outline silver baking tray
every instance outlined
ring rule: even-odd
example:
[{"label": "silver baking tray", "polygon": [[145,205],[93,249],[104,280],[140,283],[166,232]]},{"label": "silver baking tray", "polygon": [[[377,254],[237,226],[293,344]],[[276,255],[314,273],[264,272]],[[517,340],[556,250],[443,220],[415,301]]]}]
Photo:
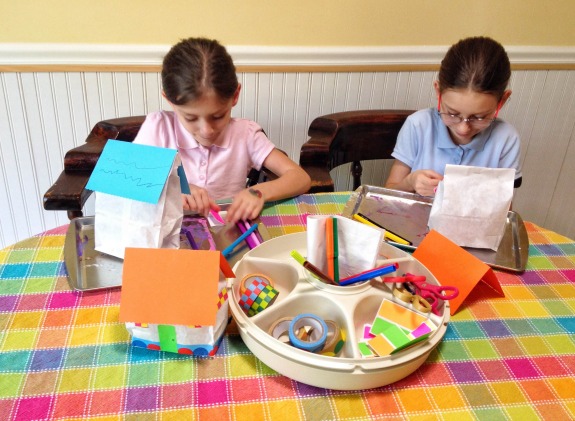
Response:
[{"label": "silver baking tray", "polygon": [[[120,287],[122,282],[123,259],[118,258],[95,250],[95,216],[87,216],[73,219],[70,223],[65,239],[64,254],[64,260],[68,274],[68,280],[71,288],[80,291],[86,291]],[[198,215],[188,214],[183,217],[182,225],[189,229],[193,234],[197,248],[203,250],[208,250],[215,244],[216,250],[223,250],[242,234],[235,225],[229,225],[209,227],[204,218]],[[231,267],[235,265],[249,249],[244,241],[234,251],[228,258]],[[258,224],[258,231],[263,241],[269,240],[269,233],[259,219],[252,222]],[[190,243],[185,234],[180,234],[180,248],[192,248]],[[223,210],[227,206],[222,206]],[[220,213],[224,216],[224,212]]]},{"label": "silver baking tray", "polygon": [[71,221],[65,238],[64,255],[64,259],[68,275],[68,280],[71,288],[77,290],[85,291],[117,287],[121,286],[123,260],[119,258],[99,252],[94,249],[94,216],[76,218]]},{"label": "silver baking tray", "polygon": [[[414,250],[420,243],[428,232],[428,221],[433,199],[415,194],[393,190],[375,186],[362,185],[352,194],[343,211],[343,215],[350,218],[355,214],[360,213],[399,236],[411,242],[413,246],[399,246],[405,249]],[[523,221],[517,212],[509,211],[504,236],[497,251],[464,247],[469,252],[485,263],[494,268],[517,272],[524,271],[527,263],[529,247],[529,241]]]}]

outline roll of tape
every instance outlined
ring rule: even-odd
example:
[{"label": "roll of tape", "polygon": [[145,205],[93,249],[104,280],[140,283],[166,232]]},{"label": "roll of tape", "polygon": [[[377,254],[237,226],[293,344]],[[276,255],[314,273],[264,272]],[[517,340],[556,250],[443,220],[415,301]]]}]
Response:
[{"label": "roll of tape", "polygon": [[413,298],[413,294],[403,287],[395,287],[393,290],[393,295],[400,300],[407,303],[411,302],[412,298]]},{"label": "roll of tape", "polygon": [[413,308],[423,313],[427,313],[431,312],[431,304],[421,296],[413,294],[403,287],[397,287],[393,289],[393,295],[400,300],[407,303],[412,303]]},{"label": "roll of tape", "polygon": [[337,356],[343,347],[345,343],[345,332],[340,328],[338,324],[331,320],[324,320],[328,328],[328,332],[326,340],[326,343],[320,353],[327,356]]},{"label": "roll of tape", "polygon": [[258,295],[251,305],[248,311],[248,316],[252,316],[264,310],[273,304],[277,298],[279,293],[274,287],[270,285],[266,285]]},{"label": "roll of tape", "polygon": [[[328,328],[325,321],[316,315],[309,313],[298,314],[291,322],[288,331],[290,341],[293,346],[300,349],[311,352],[317,352],[322,350],[326,343]],[[312,329],[304,341],[298,337],[299,329],[309,325]]]},{"label": "roll of tape", "polygon": [[243,277],[240,283],[239,289],[240,295],[244,294],[247,288],[254,282],[263,282],[267,285],[274,287],[273,281],[268,276],[261,274],[257,273],[255,274],[249,274]]},{"label": "roll of tape", "polygon": [[424,298],[418,295],[414,295],[412,300],[413,308],[423,313],[430,313],[431,311],[431,304]]},{"label": "roll of tape", "polygon": [[289,326],[293,318],[291,317],[284,317],[275,321],[270,327],[268,333],[274,338],[279,340],[284,343],[289,343]]},{"label": "roll of tape", "polygon": [[265,288],[265,287],[269,285],[266,281],[259,279],[254,279],[247,287],[242,294],[238,302],[244,311],[244,312],[248,313],[248,312],[254,303]]},{"label": "roll of tape", "polygon": [[[269,335],[282,342],[291,345],[289,338],[289,325],[293,318],[291,317],[283,317],[274,322],[270,327],[268,331]],[[298,330],[297,337],[302,340],[306,340],[309,335],[313,330],[313,328],[309,326],[305,327],[305,326]]]}]

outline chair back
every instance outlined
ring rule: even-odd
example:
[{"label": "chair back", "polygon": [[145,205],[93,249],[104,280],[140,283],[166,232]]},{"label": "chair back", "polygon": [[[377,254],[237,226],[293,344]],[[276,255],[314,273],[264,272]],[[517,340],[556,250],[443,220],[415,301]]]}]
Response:
[{"label": "chair back", "polygon": [[397,136],[407,117],[415,111],[412,110],[360,110],[330,114],[318,117],[312,121],[308,131],[309,139],[301,148],[299,164],[305,169],[313,180],[309,193],[334,191],[334,184],[329,173],[332,169],[344,164],[351,163],[351,171],[353,178],[354,190],[361,185],[361,178],[362,170],[361,161],[377,159],[391,159]]},{"label": "chair back", "polygon": [[[85,187],[108,139],[113,139],[132,142],[135,138],[147,116],[132,116],[101,121],[96,124],[86,139],[85,143],[68,151],[64,158],[64,169],[57,180],[44,194],[44,210],[66,211],[70,219],[82,216],[84,204],[92,192]],[[260,171],[253,169],[247,177],[246,185],[250,186],[274,177],[273,173],[265,168]]]}]

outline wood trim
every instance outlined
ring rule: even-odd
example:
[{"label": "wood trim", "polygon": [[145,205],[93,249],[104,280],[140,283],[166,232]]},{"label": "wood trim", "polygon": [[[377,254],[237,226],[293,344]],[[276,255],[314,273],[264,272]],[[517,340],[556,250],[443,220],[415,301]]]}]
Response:
[{"label": "wood trim", "polygon": [[[305,65],[279,65],[275,66],[263,65],[240,65],[236,66],[238,73],[332,73],[380,72],[438,71],[440,65],[422,64],[391,64],[389,65],[317,65],[313,66]],[[46,73],[69,72],[111,72],[160,73],[161,65],[146,66],[136,65],[49,65],[0,65],[0,73]],[[566,70],[564,71],[575,70],[575,64],[539,63],[514,63],[511,70]]]},{"label": "wood trim", "polygon": [[[243,73],[348,72],[383,72],[436,71],[447,47],[434,46],[430,47],[414,46],[396,47],[292,47],[230,46],[228,49],[234,58],[238,72]],[[132,72],[155,73],[160,71],[162,57],[170,46],[115,45],[50,44],[0,44],[0,72]],[[514,70],[575,70],[575,47],[510,46],[507,50]]]}]

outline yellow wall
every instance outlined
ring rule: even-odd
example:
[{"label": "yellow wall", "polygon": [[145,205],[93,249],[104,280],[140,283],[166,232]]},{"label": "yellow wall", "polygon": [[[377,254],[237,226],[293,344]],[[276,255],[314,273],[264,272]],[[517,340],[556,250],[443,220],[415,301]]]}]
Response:
[{"label": "yellow wall", "polygon": [[488,35],[507,45],[540,45],[575,46],[575,0],[491,0],[471,1],[449,0],[265,0],[172,0],[168,1],[148,0],[0,0],[0,43],[23,43],[172,44],[184,37],[201,35],[215,38],[228,45],[319,46],[335,46],[448,45],[463,37],[473,35]]}]

